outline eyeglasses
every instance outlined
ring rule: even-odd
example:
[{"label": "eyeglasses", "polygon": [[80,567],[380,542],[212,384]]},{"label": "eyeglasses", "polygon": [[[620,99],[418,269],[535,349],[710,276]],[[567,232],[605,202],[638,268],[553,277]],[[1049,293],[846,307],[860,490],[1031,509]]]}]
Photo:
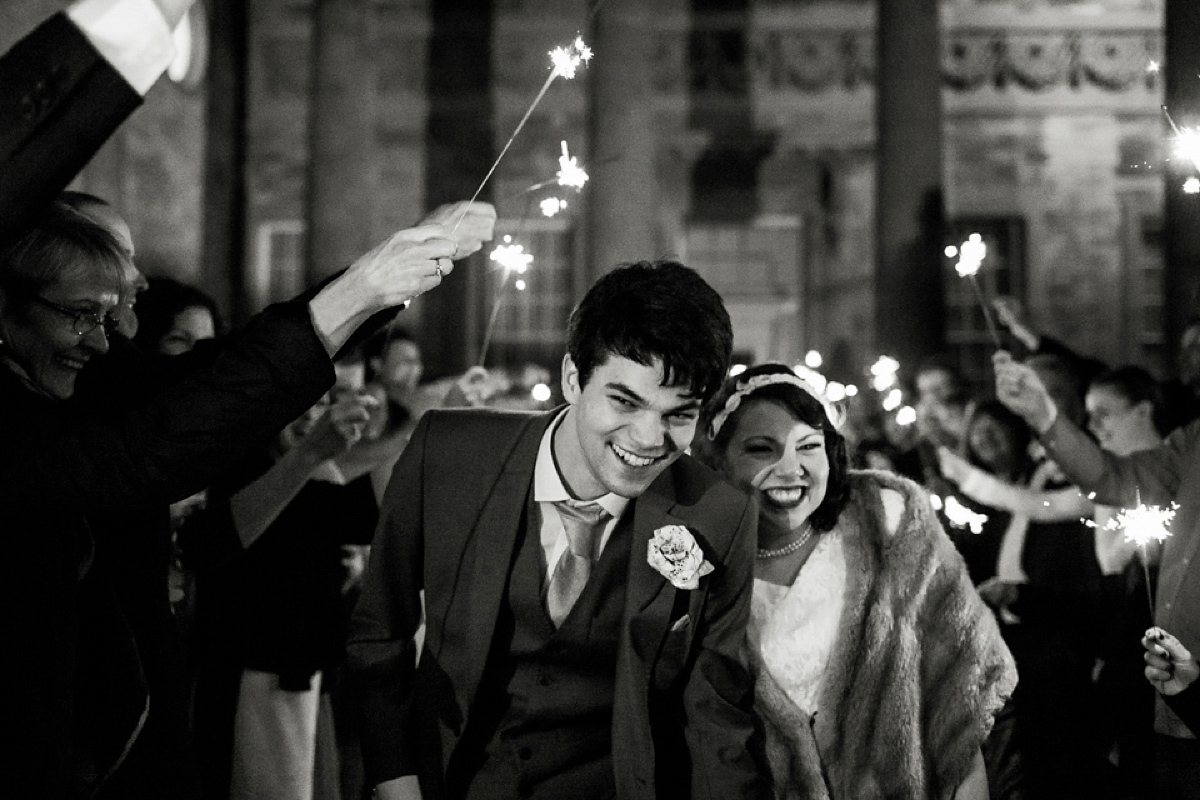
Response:
[{"label": "eyeglasses", "polygon": [[33,300],[73,320],[73,331],[80,336],[86,336],[98,327],[102,328],[106,337],[110,337],[117,331],[119,321],[109,316],[90,311],[84,311],[63,306],[48,300],[38,295],[32,295]]}]

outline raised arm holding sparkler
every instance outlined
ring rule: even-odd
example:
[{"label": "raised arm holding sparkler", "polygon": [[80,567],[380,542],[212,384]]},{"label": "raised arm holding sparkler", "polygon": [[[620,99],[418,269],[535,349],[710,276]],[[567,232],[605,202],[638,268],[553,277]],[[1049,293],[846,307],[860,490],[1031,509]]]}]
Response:
[{"label": "raised arm holding sparkler", "polygon": [[[1125,523],[1121,525],[1127,537],[1139,536],[1143,529],[1141,523],[1153,517],[1154,525],[1144,529],[1166,532],[1163,516],[1177,501],[1178,507],[1163,545],[1156,591],[1155,622],[1174,632],[1183,646],[1192,652],[1200,652],[1200,524],[1200,422],[1194,422],[1171,433],[1160,447],[1121,456],[1104,452],[1081,430],[1058,413],[1045,388],[1032,369],[1013,360],[1009,353],[1001,352],[994,357],[998,398],[1036,430],[1050,455],[1070,478],[1086,492],[1094,492],[1097,502],[1127,508]],[[1162,706],[1156,713],[1155,729],[1161,734],[1196,744],[1183,722]],[[1187,758],[1200,758],[1200,747],[1194,747]]]}]

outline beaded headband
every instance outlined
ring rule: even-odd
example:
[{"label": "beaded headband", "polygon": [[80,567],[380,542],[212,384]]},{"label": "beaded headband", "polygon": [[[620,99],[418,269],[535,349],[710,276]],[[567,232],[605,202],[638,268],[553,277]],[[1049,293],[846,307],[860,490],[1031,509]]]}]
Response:
[{"label": "beaded headband", "polygon": [[728,419],[740,406],[744,398],[766,386],[778,384],[792,385],[801,389],[820,403],[830,424],[837,428],[840,423],[841,415],[833,406],[812,384],[797,375],[790,373],[772,373],[756,375],[746,380],[737,382],[735,390],[727,400],[723,408],[714,417],[710,425],[708,435],[710,440],[715,440],[721,428]]}]

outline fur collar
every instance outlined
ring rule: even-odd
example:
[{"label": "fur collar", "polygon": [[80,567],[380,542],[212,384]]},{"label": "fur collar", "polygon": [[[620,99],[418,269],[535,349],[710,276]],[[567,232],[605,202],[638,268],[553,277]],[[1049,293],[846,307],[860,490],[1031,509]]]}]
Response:
[{"label": "fur collar", "polygon": [[[850,473],[850,500],[836,525],[844,540],[848,571],[842,620],[815,716],[810,720],[794,705],[766,670],[756,669],[756,703],[763,730],[763,754],[772,774],[776,798],[948,798],[965,778],[997,712],[1016,686],[1016,668],[991,614],[977,596],[960,555],[942,529],[923,490],[911,481],[885,472],[857,471]],[[896,508],[897,497],[904,504],[896,527],[888,526],[885,505]]]}]

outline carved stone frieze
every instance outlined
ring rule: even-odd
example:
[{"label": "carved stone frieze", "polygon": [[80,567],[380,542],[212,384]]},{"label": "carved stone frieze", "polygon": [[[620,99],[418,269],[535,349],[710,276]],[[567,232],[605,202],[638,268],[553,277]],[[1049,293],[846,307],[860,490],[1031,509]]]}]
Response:
[{"label": "carved stone frieze", "polygon": [[999,89],[1014,87],[1036,92],[1064,86],[1076,89],[1092,88],[1112,92],[1126,91],[1140,85],[1147,92],[1158,90],[1159,75],[1150,65],[1160,59],[1163,45],[1161,32],[1148,30],[1098,31],[967,29],[951,31],[943,43],[943,74],[946,85],[951,89],[968,92],[987,86]]},{"label": "carved stone frieze", "polygon": [[[985,87],[1039,92],[1056,87],[1109,92],[1159,91],[1160,75],[1149,66],[1162,58],[1163,35],[1160,29],[1095,29],[951,28],[943,37],[943,81],[948,90],[967,93]],[[820,28],[814,29],[771,27],[750,30],[744,51],[720,46],[719,31],[693,36],[686,85],[701,93],[716,94],[744,91],[738,79],[744,74],[756,90],[817,94],[835,91],[851,92],[873,82],[876,69],[875,36],[872,28]],[[685,34],[663,32],[657,38],[657,51],[664,67],[657,84],[660,91],[685,90],[684,80],[676,79],[679,48],[688,46]],[[738,59],[747,58],[745,71]]]},{"label": "carved stone frieze", "polygon": [[768,30],[756,32],[751,38],[751,72],[756,85],[773,90],[795,90],[803,92],[821,92],[836,88],[851,90],[873,79],[875,58],[873,31],[837,30],[805,31]]}]

